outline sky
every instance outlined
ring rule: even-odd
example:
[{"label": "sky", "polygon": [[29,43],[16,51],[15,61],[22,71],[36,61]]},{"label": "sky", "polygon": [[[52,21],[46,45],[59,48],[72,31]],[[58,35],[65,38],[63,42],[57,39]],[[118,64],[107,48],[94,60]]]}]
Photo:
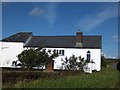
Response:
[{"label": "sky", "polygon": [[105,55],[107,57],[117,57],[118,55],[118,3],[116,2],[3,2],[2,5],[2,38],[4,38],[19,32],[32,32],[36,36],[55,36],[60,35],[58,36],[69,35],[76,35],[76,31],[80,30],[81,31],[82,31],[84,35],[102,35],[102,51]]}]

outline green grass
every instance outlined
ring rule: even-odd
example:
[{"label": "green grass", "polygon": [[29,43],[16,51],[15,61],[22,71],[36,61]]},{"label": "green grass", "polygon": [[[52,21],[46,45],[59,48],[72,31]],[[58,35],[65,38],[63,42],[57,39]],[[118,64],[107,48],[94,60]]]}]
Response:
[{"label": "green grass", "polygon": [[103,68],[100,72],[96,72],[92,74],[85,74],[85,73],[78,75],[70,76],[66,76],[61,78],[55,79],[41,79],[35,80],[28,82],[20,82],[20,81],[15,84],[15,86],[14,84],[12,88],[115,88],[119,86],[120,86],[118,82],[118,73],[120,73],[116,70],[110,67],[108,68]]},{"label": "green grass", "polygon": [[108,68],[103,68],[103,70],[102,71],[91,74],[82,74],[75,76],[66,76],[61,78],[55,79],[57,80],[53,79],[42,79],[36,80],[29,82],[25,83],[27,82],[22,83],[24,82],[18,82],[17,85],[16,83],[14,87],[17,88],[21,87],[24,88],[22,87],[27,88],[114,88],[118,86],[118,71],[110,67]]}]

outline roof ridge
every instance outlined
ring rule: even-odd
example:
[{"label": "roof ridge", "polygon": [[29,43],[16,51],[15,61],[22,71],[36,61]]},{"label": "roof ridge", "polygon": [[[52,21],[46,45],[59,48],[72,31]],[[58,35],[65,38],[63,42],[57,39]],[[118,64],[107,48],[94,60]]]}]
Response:
[{"label": "roof ridge", "polygon": [[[76,35],[63,35],[65,36],[59,35],[61,36],[32,36],[35,37],[76,37]],[[83,37],[101,37],[103,35],[83,35]]]},{"label": "roof ridge", "polygon": [[63,36],[62,35],[60,36],[32,36],[35,37],[74,37],[74,35],[66,36],[67,35]]}]

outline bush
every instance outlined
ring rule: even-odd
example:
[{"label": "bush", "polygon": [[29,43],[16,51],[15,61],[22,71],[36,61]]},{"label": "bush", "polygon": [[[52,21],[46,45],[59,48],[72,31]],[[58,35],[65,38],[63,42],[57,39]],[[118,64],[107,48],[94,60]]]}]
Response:
[{"label": "bush", "polygon": [[85,59],[81,57],[82,56],[77,57],[74,55],[72,55],[72,56],[68,58],[66,56],[65,60],[61,59],[62,63],[62,65],[61,69],[70,70],[79,70],[83,71],[83,67],[89,62],[87,60],[83,60]]},{"label": "bush", "polygon": [[120,62],[119,60],[116,67],[119,72],[120,72]]},{"label": "bush", "polygon": [[57,57],[58,57],[58,54],[54,53],[53,54],[51,50],[46,51],[46,49],[39,48],[35,49],[36,48],[32,48],[30,49],[25,50],[20,54],[18,56],[18,61],[22,62],[21,63],[21,65],[23,69],[27,68],[29,70],[33,68],[34,67],[38,67],[46,65],[49,61],[51,61]]},{"label": "bush", "polygon": [[63,77],[69,75],[76,75],[80,74],[80,71],[76,71],[70,70],[72,71],[67,71],[63,70],[65,71],[59,71],[57,70],[54,72],[49,73],[51,72],[47,73],[49,72],[43,72],[39,70],[39,71],[34,70],[28,71],[19,71],[21,70],[17,71],[5,71],[5,69],[2,73],[2,77],[3,75],[2,80],[3,84],[6,83],[15,83],[19,81],[26,82],[27,81],[34,80],[42,78],[51,79],[55,79]]},{"label": "bush", "polygon": [[105,56],[103,54],[101,57],[101,65],[102,67],[106,67],[105,58]]}]

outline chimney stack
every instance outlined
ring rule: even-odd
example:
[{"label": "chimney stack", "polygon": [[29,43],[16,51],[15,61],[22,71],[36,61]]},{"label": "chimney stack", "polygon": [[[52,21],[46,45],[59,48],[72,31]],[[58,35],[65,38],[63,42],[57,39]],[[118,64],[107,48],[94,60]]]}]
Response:
[{"label": "chimney stack", "polygon": [[82,47],[83,46],[82,43],[83,37],[83,33],[79,31],[77,31],[76,34],[76,43],[75,47]]}]

